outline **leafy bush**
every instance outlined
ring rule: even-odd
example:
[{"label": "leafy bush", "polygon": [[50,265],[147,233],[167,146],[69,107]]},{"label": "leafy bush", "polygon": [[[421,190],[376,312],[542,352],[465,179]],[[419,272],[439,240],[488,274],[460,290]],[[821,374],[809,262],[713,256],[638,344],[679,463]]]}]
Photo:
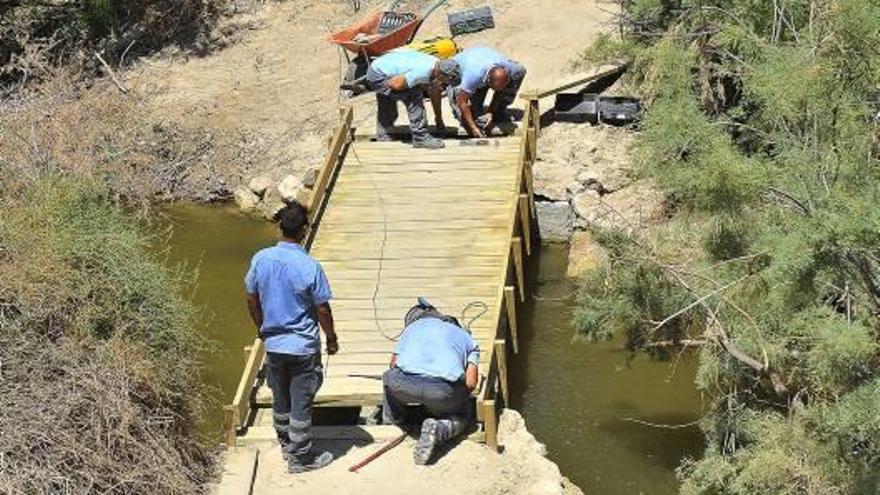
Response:
[{"label": "leafy bush", "polygon": [[585,58],[592,61],[624,55],[634,60],[627,81],[646,100],[648,113],[634,153],[643,171],[668,193],[678,215],[668,224],[628,241],[620,234],[601,236],[612,253],[609,266],[585,281],[579,323],[583,332],[597,336],[610,329],[626,334],[633,349],[671,352],[686,345],[701,347],[697,385],[709,399],[709,413],[702,424],[708,443],[703,459],[687,461],[680,470],[683,494],[816,494],[873,492],[880,440],[874,428],[880,409],[876,394],[880,371],[878,339],[880,304],[880,153],[876,98],[880,82],[880,4],[870,0],[768,2],[749,0],[623,0],[620,20],[624,38],[617,44],[606,38]]},{"label": "leafy bush", "polygon": [[77,493],[176,494],[196,492],[211,472],[211,459],[196,439],[194,421],[201,407],[196,355],[203,342],[193,329],[194,309],[180,294],[188,279],[186,273],[171,271],[149,249],[150,240],[137,220],[114,205],[100,186],[40,177],[17,195],[4,194],[0,231],[0,396],[4,398],[0,414],[0,483],[3,493]]}]

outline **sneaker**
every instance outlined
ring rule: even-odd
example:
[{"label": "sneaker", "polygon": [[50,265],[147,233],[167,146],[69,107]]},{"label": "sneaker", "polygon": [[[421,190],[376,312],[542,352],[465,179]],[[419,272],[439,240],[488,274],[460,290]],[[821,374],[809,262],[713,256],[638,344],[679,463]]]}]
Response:
[{"label": "sneaker", "polygon": [[387,134],[384,134],[378,135],[378,133],[374,139],[374,142],[389,142],[393,141],[392,137]]},{"label": "sneaker", "polygon": [[436,149],[440,149],[445,147],[445,143],[440,139],[432,137],[430,137],[420,140],[414,140],[412,146],[415,148]]},{"label": "sneaker", "polygon": [[292,474],[297,474],[320,469],[329,465],[333,461],[334,457],[332,453],[328,452],[323,452],[323,453],[313,456],[310,461],[306,462],[299,461],[293,458],[288,461],[288,472]]},{"label": "sneaker", "polygon": [[421,434],[414,448],[413,455],[415,465],[425,465],[429,460],[437,444],[437,436],[439,424],[434,418],[429,418],[424,420],[421,431]]}]

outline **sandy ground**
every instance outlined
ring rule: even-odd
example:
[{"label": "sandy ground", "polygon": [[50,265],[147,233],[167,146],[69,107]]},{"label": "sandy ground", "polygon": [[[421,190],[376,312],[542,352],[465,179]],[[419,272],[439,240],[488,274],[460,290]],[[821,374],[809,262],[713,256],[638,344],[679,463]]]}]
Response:
[{"label": "sandy ground", "polygon": [[[344,61],[338,49],[326,41],[328,34],[367,15],[386,2],[364,1],[360,13],[354,13],[349,0],[318,1],[290,0],[282,3],[270,3],[243,18],[243,40],[210,56],[183,61],[158,58],[139,67],[139,83],[154,94],[151,105],[153,115],[160,120],[169,120],[182,125],[238,131],[260,143],[262,163],[242,173],[241,181],[264,172],[276,181],[288,173],[300,173],[319,164],[324,150],[324,142],[337,117],[335,110],[342,101],[337,90]],[[496,19],[496,29],[457,38],[459,45],[487,44],[524,63],[529,72],[523,87],[538,88],[552,84],[571,72],[571,64],[596,34],[609,28],[612,5],[596,0],[495,0],[490,3]],[[452,0],[432,15],[419,31],[418,39],[448,34],[446,14],[485,4],[474,0]],[[373,98],[363,97],[356,101],[356,114],[362,121],[372,117]],[[428,2],[409,2],[418,10]]]},{"label": "sandy ground", "polygon": [[[492,495],[511,494],[534,495],[582,495],[581,491],[561,476],[558,467],[544,457],[544,447],[528,432],[520,415],[509,410],[503,413],[499,427],[499,439],[503,446],[501,454],[493,453],[483,445],[467,440],[460,442],[430,466],[415,466],[412,460],[412,451],[415,441],[411,438],[355,473],[348,472],[348,467],[363,459],[380,447],[379,443],[359,446],[343,441],[317,441],[315,447],[333,452],[338,459],[328,467],[319,471],[295,475],[288,474],[276,442],[254,445],[247,450],[259,449],[259,462],[253,490],[253,495],[268,495],[278,493],[345,493],[351,495],[395,494],[446,495],[450,493]],[[230,454],[230,465],[238,458],[254,455],[245,449]],[[228,482],[214,494],[231,493]]]}]

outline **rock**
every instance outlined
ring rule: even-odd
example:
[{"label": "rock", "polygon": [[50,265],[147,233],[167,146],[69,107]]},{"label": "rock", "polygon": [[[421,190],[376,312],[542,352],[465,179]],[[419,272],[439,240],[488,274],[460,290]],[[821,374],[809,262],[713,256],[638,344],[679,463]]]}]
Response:
[{"label": "rock", "polygon": [[261,175],[251,179],[248,184],[248,188],[256,195],[262,198],[271,185],[271,181],[268,176]]},{"label": "rock", "polygon": [[309,189],[313,189],[317,179],[318,174],[318,170],[314,168],[309,168],[305,173],[303,177],[302,182],[305,188]]},{"label": "rock", "polygon": [[276,213],[285,206],[285,203],[276,189],[268,188],[258,207],[263,216],[272,222]]},{"label": "rock", "polygon": [[296,199],[300,193],[304,188],[302,181],[294,175],[286,175],[278,185],[276,189],[279,194],[282,201],[289,202]]},{"label": "rock", "polygon": [[243,211],[252,211],[256,208],[260,201],[260,198],[247,187],[242,185],[236,188],[233,193],[235,201],[239,208]]},{"label": "rock", "polygon": [[574,211],[578,218],[578,227],[593,227],[622,229],[629,232],[637,229],[647,223],[652,223],[663,216],[665,208],[665,195],[644,183],[640,182],[610,194],[600,195],[596,190],[587,190],[575,196],[573,201]]},{"label": "rock", "polygon": [[604,194],[613,192],[621,189],[631,184],[633,181],[628,168],[617,166],[611,166],[604,164],[597,160],[594,164],[588,166],[580,171],[577,175],[576,182],[580,184],[585,188],[596,189]]},{"label": "rock", "polygon": [[567,242],[571,236],[574,226],[574,215],[570,204],[566,201],[560,201],[556,202],[537,202],[536,205],[539,229],[542,240],[550,242]]},{"label": "rock", "polygon": [[576,171],[564,163],[557,161],[538,161],[533,165],[535,194],[551,201],[567,201],[569,198],[568,188],[572,187],[577,187],[576,180]]},{"label": "rock", "polygon": [[568,258],[567,277],[575,278],[588,271],[596,268],[607,262],[607,254],[602,247],[589,232],[583,231],[577,231],[572,234]]}]

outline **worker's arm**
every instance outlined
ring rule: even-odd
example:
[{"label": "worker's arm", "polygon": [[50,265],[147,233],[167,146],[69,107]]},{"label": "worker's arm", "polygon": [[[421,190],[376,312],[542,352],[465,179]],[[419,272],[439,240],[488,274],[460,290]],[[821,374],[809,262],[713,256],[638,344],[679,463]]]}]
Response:
[{"label": "worker's arm", "polygon": [[442,108],[441,104],[442,92],[442,87],[437,83],[429,85],[428,91],[435,117],[435,123],[437,132],[443,132],[445,128],[445,124],[442,117]]},{"label": "worker's arm", "polygon": [[469,363],[466,370],[465,375],[465,384],[469,392],[473,392],[477,386],[479,381],[478,366],[472,363]]},{"label": "worker's arm", "polygon": [[316,306],[315,310],[318,321],[321,328],[324,332],[326,337],[326,345],[328,355],[333,355],[337,353],[339,349],[338,338],[335,330],[334,321],[330,304],[325,302]]},{"label": "worker's arm", "polygon": [[485,137],[483,133],[476,124],[474,117],[471,111],[470,102],[470,94],[464,91],[459,91],[455,99],[457,105],[462,117],[462,119],[467,131],[471,137],[480,138]]},{"label": "worker's arm", "polygon": [[385,83],[388,88],[393,91],[404,91],[410,88],[409,87],[405,75],[400,75],[389,78]]},{"label": "worker's arm", "polygon": [[489,116],[489,120],[486,126],[486,129],[490,129],[494,128],[496,120],[495,116],[497,111],[503,100],[502,93],[499,91],[495,91],[487,112]]},{"label": "worker's arm", "polygon": [[396,353],[392,353],[389,364],[389,368],[393,368],[396,367],[397,359],[397,355]]},{"label": "worker's arm", "polygon": [[263,321],[263,315],[259,295],[256,293],[246,293],[246,299],[249,313],[257,329],[257,333],[259,334]]}]

